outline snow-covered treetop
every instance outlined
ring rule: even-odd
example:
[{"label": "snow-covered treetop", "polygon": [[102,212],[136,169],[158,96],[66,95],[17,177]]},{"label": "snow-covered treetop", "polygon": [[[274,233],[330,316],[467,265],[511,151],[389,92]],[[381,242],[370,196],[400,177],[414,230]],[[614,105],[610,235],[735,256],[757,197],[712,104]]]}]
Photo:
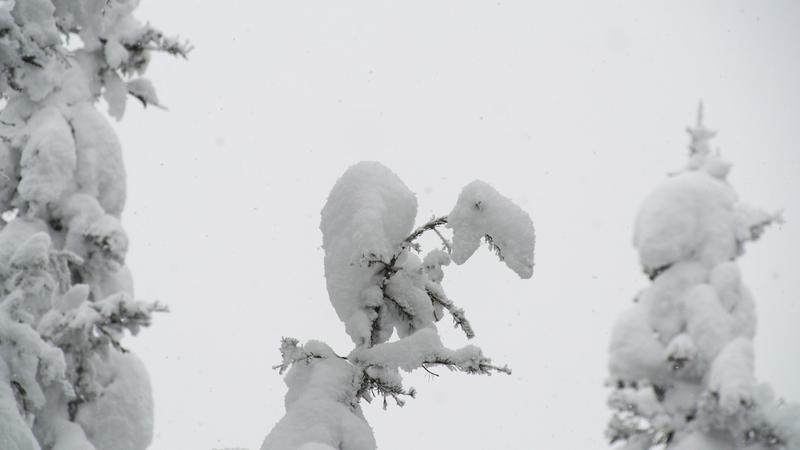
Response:
[{"label": "snow-covered treetop", "polygon": [[[533,222],[524,211],[484,182],[476,181],[465,187],[449,216],[435,217],[417,228],[412,228],[418,211],[416,197],[393,172],[376,162],[361,162],[349,168],[335,184],[322,211],[321,227],[323,238],[325,274],[330,301],[356,347],[346,356],[340,356],[322,342],[310,341],[302,347],[296,339],[284,338],[281,348],[283,362],[275,368],[289,371],[287,378],[286,415],[266,438],[261,449],[327,448],[374,449],[376,444],[360,410],[360,399],[371,401],[375,395],[393,399],[402,406],[404,396],[415,396],[416,390],[403,388],[400,370],[408,372],[421,368],[428,371],[437,366],[473,374],[510,373],[509,368],[494,366],[478,347],[470,345],[454,350],[443,346],[436,325],[446,310],[469,339],[476,335],[464,312],[446,294],[442,286],[444,267],[452,261],[462,264],[474,253],[482,237],[506,264],[525,279],[532,275],[534,243]],[[442,248],[432,249],[423,256],[417,239],[427,231],[435,232],[442,240]],[[439,229],[445,225],[453,229],[453,243]]]},{"label": "snow-covered treetop", "polygon": [[704,106],[701,101],[698,107],[696,125],[693,127],[687,127],[687,131],[690,136],[690,142],[689,146],[690,152],[690,157],[697,155],[707,156],[711,154],[711,149],[709,144],[710,140],[716,136],[717,132],[706,128],[704,124]]},{"label": "snow-covered treetop", "polygon": [[[393,172],[376,162],[362,162],[350,167],[334,186],[322,211],[321,227],[325,252],[325,274],[331,302],[356,345],[371,345],[388,340],[394,327],[403,336],[433,324],[437,302],[430,299],[438,292],[443,274],[441,267],[453,261],[461,265],[474,253],[483,237],[507,265],[525,279],[532,275],[535,238],[533,224],[527,213],[486,183],[476,180],[464,188],[449,216],[434,218],[414,231],[413,224],[417,214],[416,197]],[[444,250],[435,249],[423,259],[418,258],[415,240],[428,229],[440,234],[444,243]],[[438,227],[445,224],[454,230],[452,245],[439,232]],[[391,309],[393,317],[378,317],[378,311]],[[389,308],[383,308],[385,300],[389,302]]]},{"label": "snow-covered treetop", "polygon": [[800,406],[786,404],[776,399],[769,386],[755,381],[753,339],[757,327],[754,298],[743,282],[736,260],[743,252],[745,243],[759,238],[766,226],[780,220],[779,214],[768,212],[741,202],[726,178],[731,165],[710,149],[710,140],[716,133],[704,127],[701,104],[697,125],[688,130],[691,138],[689,160],[685,169],[665,180],[644,201],[636,218],[634,241],[644,271],[653,283],[637,295],[634,304],[620,316],[613,329],[610,348],[610,382],[614,389],[608,403],[616,411],[607,429],[611,442],[623,442],[625,449],[787,449],[800,448]]},{"label": "snow-covered treetop", "polygon": [[679,261],[696,260],[710,266],[735,258],[742,253],[744,243],[758,238],[766,225],[780,220],[779,213],[769,213],[741,201],[726,179],[732,165],[720,157],[719,151],[712,154],[709,141],[717,134],[703,125],[703,104],[698,108],[698,121],[695,127],[687,128],[691,138],[689,160],[685,169],[666,180],[647,197],[637,215],[634,236],[634,245],[638,250],[644,270],[648,273],[655,273]]}]

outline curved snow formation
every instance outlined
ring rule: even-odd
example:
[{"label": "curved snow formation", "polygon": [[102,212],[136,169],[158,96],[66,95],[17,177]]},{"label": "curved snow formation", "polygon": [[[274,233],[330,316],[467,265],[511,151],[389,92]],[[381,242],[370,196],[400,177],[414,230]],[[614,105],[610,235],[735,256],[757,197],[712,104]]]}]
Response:
[{"label": "curved snow formation", "polygon": [[400,245],[412,230],[417,212],[417,198],[393,172],[376,162],[361,162],[349,168],[335,184],[321,213],[321,227],[323,238],[325,276],[330,300],[354,343],[360,345],[370,341],[373,323],[377,317],[376,309],[384,301],[377,285],[381,282],[379,273],[390,261],[399,249]]},{"label": "curved snow formation", "polygon": [[529,215],[509,199],[499,193],[490,185],[480,180],[476,180],[464,187],[453,210],[448,216],[448,226],[453,229],[453,245],[451,257],[456,264],[463,264],[478,248],[482,239],[487,239],[507,266],[522,278],[530,278],[533,274],[535,235],[533,223]]}]

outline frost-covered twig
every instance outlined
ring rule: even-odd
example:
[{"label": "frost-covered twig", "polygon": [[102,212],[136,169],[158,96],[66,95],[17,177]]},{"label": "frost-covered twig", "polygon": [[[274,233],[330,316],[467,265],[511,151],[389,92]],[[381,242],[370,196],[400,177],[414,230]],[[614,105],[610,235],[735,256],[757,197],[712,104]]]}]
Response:
[{"label": "frost-covered twig", "polygon": [[279,370],[279,374],[283,374],[287,370],[295,363],[302,361],[309,363],[316,359],[323,359],[324,356],[309,352],[304,351],[297,339],[289,337],[283,337],[281,340],[280,352],[282,357],[282,363],[271,368]]},{"label": "frost-covered twig", "polygon": [[[407,251],[409,247],[419,250],[418,245],[415,241],[428,230],[433,230],[441,237],[445,246],[449,248],[450,246],[449,242],[438,232],[437,227],[447,224],[447,216],[434,217],[427,222],[417,228],[400,243],[396,252],[386,261],[373,257],[367,260],[368,267],[378,263],[382,264],[380,287],[384,301],[388,302],[401,317],[402,321],[413,326],[413,321],[416,316],[416,312],[408,305],[387,293],[387,288],[391,279],[396,273],[402,269],[398,267],[398,262],[403,253]],[[380,306],[374,308],[376,313],[371,325],[372,332],[369,345],[377,344],[379,332]]]},{"label": "frost-covered twig", "polygon": [[440,305],[449,311],[453,318],[455,327],[460,327],[464,332],[467,338],[471,339],[475,337],[475,334],[471,324],[466,317],[463,309],[456,306],[449,298],[440,295],[431,288],[427,288],[426,291],[433,302]]},{"label": "frost-covered twig", "polygon": [[488,234],[484,235],[484,240],[491,251],[493,251],[501,262],[505,260],[501,247],[495,244],[494,240],[492,236]]},{"label": "frost-covered twig", "polygon": [[499,366],[491,365],[491,358],[482,357],[476,360],[470,361],[456,361],[450,358],[438,356],[422,362],[421,366],[434,366],[439,365],[444,366],[453,371],[458,371],[470,374],[475,374],[490,375],[495,372],[498,373],[503,373],[507,375],[511,375],[512,371],[507,365]]},{"label": "frost-covered twig", "polygon": [[367,260],[368,265],[379,263],[384,264],[383,274],[384,284],[397,270],[396,265],[400,257],[409,247],[416,248],[416,239],[429,230],[436,231],[439,236],[442,237],[443,242],[448,249],[450,248],[449,242],[443,238],[436,228],[439,226],[447,224],[447,216],[441,216],[439,217],[434,217],[427,222],[416,229],[400,243],[396,252],[389,258],[388,262],[379,259],[373,258]]},{"label": "frost-covered twig", "polygon": [[419,237],[424,233],[429,230],[436,230],[436,227],[447,224],[447,216],[441,216],[439,217],[433,217],[428,221],[418,227],[408,237],[404,239],[402,245],[401,243],[401,248],[405,248],[409,245],[413,243]]},{"label": "frost-covered twig", "polygon": [[[105,344],[109,344],[119,351],[124,353],[128,351],[120,344],[120,338],[125,329],[135,336],[142,327],[150,326],[153,312],[167,312],[169,308],[157,302],[152,303],[133,300],[125,294],[116,294],[95,302],[77,298],[81,294],[73,294],[80,303],[72,309],[64,311],[53,310],[43,317],[38,329],[43,336],[67,352],[82,348],[90,348],[95,349]],[[71,308],[68,304],[61,308]],[[88,295],[88,291],[82,295]]]},{"label": "frost-covered twig", "polygon": [[179,56],[185,59],[194,47],[187,41],[182,42],[177,38],[166,37],[162,32],[154,28],[148,24],[139,31],[135,36],[124,39],[121,43],[128,51],[138,53],[146,51],[162,51],[174,56]]},{"label": "frost-covered twig", "polygon": [[360,372],[361,374],[359,387],[356,393],[356,398],[364,398],[369,402],[374,396],[379,395],[383,397],[383,407],[385,410],[388,406],[387,400],[390,396],[400,408],[405,405],[405,401],[400,397],[405,396],[412,398],[416,398],[416,391],[413,387],[406,390],[398,383],[389,381],[384,378],[370,375],[370,371],[371,367],[364,367]]},{"label": "frost-covered twig", "polygon": [[391,304],[395,309],[395,311],[403,322],[411,323],[413,320],[415,315],[413,309],[407,304],[399,301],[393,297],[385,293],[384,294],[383,298]]},{"label": "frost-covered twig", "polygon": [[452,252],[452,245],[450,241],[446,238],[444,236],[437,228],[433,228],[434,233],[435,232],[442,242],[445,249],[447,250],[448,254]]}]

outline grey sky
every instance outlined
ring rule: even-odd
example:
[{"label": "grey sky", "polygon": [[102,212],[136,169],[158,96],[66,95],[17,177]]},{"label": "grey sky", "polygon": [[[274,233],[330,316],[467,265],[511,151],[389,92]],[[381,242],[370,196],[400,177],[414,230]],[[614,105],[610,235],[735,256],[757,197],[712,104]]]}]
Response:
[{"label": "grey sky", "polygon": [[[450,210],[461,188],[475,177],[485,180],[529,210],[538,231],[534,279],[520,280],[485,250],[465,265],[446,270],[445,289],[466,311],[477,333],[474,342],[499,363],[509,363],[515,374],[482,378],[443,372],[436,380],[419,373],[406,378],[420,393],[403,408],[365,406],[381,449],[426,448],[509,449],[590,449],[606,447],[602,433],[609,415],[604,387],[608,337],[615,318],[648,281],[640,273],[631,241],[633,218],[640,201],[666,174],[684,164],[688,139],[683,128],[693,120],[697,99],[705,99],[707,124],[721,131],[715,142],[735,165],[730,179],[742,198],[767,209],[785,208],[786,224],[772,229],[740,260],[745,280],[755,295],[759,316],[756,371],[783,396],[800,402],[800,298],[800,177],[800,2],[638,2],[424,1],[160,2],[144,1],[137,16],[169,32],[190,38],[196,48],[188,62],[156,57],[149,72],[170,112],[144,110],[131,103],[119,129],[129,173],[129,202],[123,221],[131,237],[130,261],[139,298],[165,301],[174,310],[128,343],[146,361],[153,379],[157,409],[154,450],[256,447],[283,413],[284,384],[275,370],[280,336],[326,340],[339,354],[349,352],[350,342],[328,301],[324,286],[319,213],[331,186],[348,165],[367,158],[389,165],[418,196],[421,220]],[[467,341],[443,321],[444,342],[456,348]]]}]

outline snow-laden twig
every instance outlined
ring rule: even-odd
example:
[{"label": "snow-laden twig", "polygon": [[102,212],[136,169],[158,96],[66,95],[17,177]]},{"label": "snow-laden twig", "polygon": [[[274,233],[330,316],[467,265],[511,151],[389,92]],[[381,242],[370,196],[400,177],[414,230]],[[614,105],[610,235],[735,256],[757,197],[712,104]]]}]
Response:
[{"label": "snow-laden twig", "polygon": [[316,359],[322,359],[326,357],[324,356],[310,352],[304,351],[298,340],[290,337],[283,337],[281,341],[280,351],[282,359],[281,364],[271,367],[274,369],[279,370],[279,374],[283,374],[287,370],[294,364],[301,361],[307,364]]},{"label": "snow-laden twig", "polygon": [[448,218],[447,216],[434,217],[430,219],[430,220],[413,231],[401,244],[401,251],[409,246],[413,245],[414,241],[427,231],[431,230],[436,231],[442,240],[446,247],[450,247],[449,242],[438,232],[437,227],[447,224]]},{"label": "snow-laden twig", "polygon": [[475,337],[475,333],[470,323],[466,317],[464,310],[454,304],[454,302],[447,297],[439,294],[429,286],[426,291],[433,302],[440,305],[449,311],[453,319],[455,328],[461,327],[467,338],[471,339]]},{"label": "snow-laden twig", "polygon": [[417,391],[412,387],[406,390],[398,383],[394,381],[389,381],[385,378],[370,375],[370,367],[363,367],[359,373],[361,374],[359,387],[356,393],[356,398],[362,398],[370,402],[372,398],[378,395],[383,396],[383,408],[387,409],[388,406],[387,399],[391,397],[399,407],[405,406],[405,400],[400,397],[404,396],[412,398],[416,398]]}]

